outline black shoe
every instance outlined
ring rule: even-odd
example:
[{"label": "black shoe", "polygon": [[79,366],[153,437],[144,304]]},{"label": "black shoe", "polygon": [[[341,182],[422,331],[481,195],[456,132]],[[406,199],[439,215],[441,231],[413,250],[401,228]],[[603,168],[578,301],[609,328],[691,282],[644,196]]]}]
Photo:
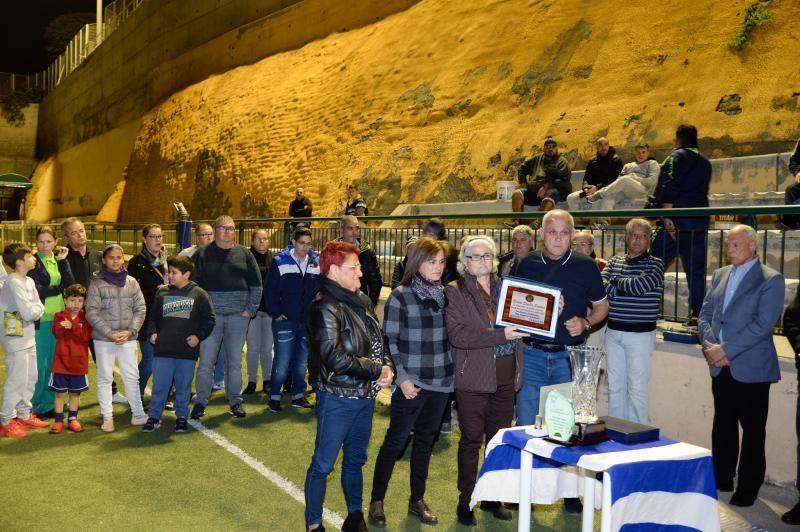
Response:
[{"label": "black shoe", "polygon": [[476,526],[477,524],[473,511],[469,507],[469,505],[463,504],[459,504],[456,511],[458,523],[464,526]]},{"label": "black shoe", "polygon": [[314,407],[304,398],[299,398],[301,399],[292,400],[291,405],[292,403],[292,407],[297,408],[307,409],[311,409]]},{"label": "black shoe", "polygon": [[244,395],[250,395],[256,392],[256,383],[254,382],[248,382],[248,383],[245,389],[241,392],[243,396]]},{"label": "black shoe", "polygon": [[161,420],[153,418],[148,418],[144,425],[142,427],[142,431],[148,433],[152,432],[157,429],[161,426]]},{"label": "black shoe", "polygon": [[579,498],[564,498],[564,509],[566,513],[573,514],[579,514],[583,512],[583,505]]},{"label": "black shoe", "polygon": [[190,418],[196,420],[201,418],[204,416],[206,407],[205,404],[199,403],[195,403],[191,412]]},{"label": "black shoe", "polygon": [[733,493],[729,503],[731,506],[746,507],[752,506],[755,502],[756,496],[748,494],[740,490],[738,490]]},{"label": "black shoe", "polygon": [[493,516],[497,519],[505,521],[510,521],[513,517],[510,511],[504,507],[504,505],[499,502],[495,501],[485,501],[481,503],[481,510],[491,512]]},{"label": "black shoe", "polygon": [[684,328],[685,327],[697,327],[698,325],[698,321],[697,317],[690,317],[688,320],[683,323]]},{"label": "black shoe", "polygon": [[781,517],[781,521],[788,524],[795,525],[800,525],[800,502],[798,502],[792,509],[785,513]]},{"label": "black shoe", "polygon": [[239,402],[234,404],[229,407],[229,413],[233,416],[237,418],[244,418],[246,415],[246,413]]},{"label": "black shoe", "polygon": [[263,380],[263,385],[262,392],[266,394],[269,394],[270,382],[269,380],[265,380],[264,382]]},{"label": "black shoe", "polygon": [[368,512],[369,520],[371,524],[382,528],[386,526],[386,519],[383,507],[383,501],[374,501],[370,503]]},{"label": "black shoe", "polygon": [[341,532],[369,532],[365,521],[363,512],[358,511],[356,512],[349,512],[341,528]]},{"label": "black shoe", "polygon": [[178,433],[183,433],[188,432],[188,423],[186,418],[185,418],[180,417],[176,419],[175,428],[175,432]]},{"label": "black shoe", "polygon": [[278,413],[282,411],[282,408],[280,400],[270,400],[268,403],[268,409],[269,411],[274,413]]},{"label": "black shoe", "polygon": [[37,417],[41,418],[42,419],[50,419],[54,418],[55,411],[52,409],[48,411],[40,414],[36,413]]},{"label": "black shoe", "polygon": [[165,403],[164,410],[169,411],[174,411],[174,404],[172,401],[168,401]]},{"label": "black shoe", "polygon": [[438,524],[438,518],[431,512],[423,498],[415,502],[409,502],[408,511],[409,515],[412,515],[416,517],[424,524],[434,525]]}]

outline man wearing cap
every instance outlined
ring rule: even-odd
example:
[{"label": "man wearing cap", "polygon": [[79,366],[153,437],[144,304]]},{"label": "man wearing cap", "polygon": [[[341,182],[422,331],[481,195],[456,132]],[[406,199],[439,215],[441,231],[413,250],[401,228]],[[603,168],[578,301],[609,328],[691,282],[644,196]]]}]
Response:
[{"label": "man wearing cap", "polygon": [[523,188],[515,191],[512,195],[512,211],[519,212],[537,210],[551,210],[558,201],[565,201],[572,188],[570,180],[571,174],[567,160],[559,154],[556,140],[549,136],[544,143],[544,150],[521,165],[518,172],[518,181]]}]

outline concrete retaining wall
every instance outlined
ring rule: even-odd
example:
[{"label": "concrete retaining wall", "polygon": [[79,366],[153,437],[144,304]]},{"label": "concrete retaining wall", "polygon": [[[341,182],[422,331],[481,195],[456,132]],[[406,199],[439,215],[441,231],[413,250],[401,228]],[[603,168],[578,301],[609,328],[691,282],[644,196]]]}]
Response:
[{"label": "concrete retaining wall", "polygon": [[334,32],[344,31],[368,24],[413,5],[419,0],[365,0],[353,3],[330,0],[161,0],[142,3],[129,19],[92,53],[82,65],[44,99],[41,105],[38,140],[38,155],[44,158],[137,119],[154,106],[175,92],[214,74],[257,61],[272,54],[297,48]]}]

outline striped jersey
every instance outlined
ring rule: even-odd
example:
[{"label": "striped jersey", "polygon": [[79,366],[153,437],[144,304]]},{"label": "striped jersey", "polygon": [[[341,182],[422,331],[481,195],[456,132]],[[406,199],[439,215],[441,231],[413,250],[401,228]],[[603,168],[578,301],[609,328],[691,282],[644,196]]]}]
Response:
[{"label": "striped jersey", "polygon": [[601,274],[609,303],[608,328],[615,330],[633,332],[648,332],[655,329],[658,316],[660,302],[664,287],[664,265],[662,260],[645,252],[638,257],[630,258],[626,255],[616,255],[611,258]]}]

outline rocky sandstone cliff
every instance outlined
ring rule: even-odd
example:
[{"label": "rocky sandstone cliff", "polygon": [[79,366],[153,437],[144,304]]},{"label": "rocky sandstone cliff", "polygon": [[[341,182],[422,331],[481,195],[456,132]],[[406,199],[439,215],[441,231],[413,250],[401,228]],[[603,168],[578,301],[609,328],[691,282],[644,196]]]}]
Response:
[{"label": "rocky sandstone cliff", "polygon": [[195,220],[228,212],[236,217],[284,216],[295,187],[303,185],[313,201],[315,215],[340,214],[347,184],[358,183],[374,214],[390,212],[398,203],[472,200],[494,197],[496,180],[512,175],[523,158],[538,150],[545,136],[552,134],[577,168],[593,155],[593,140],[605,134],[626,162],[635,142],[644,138],[661,155],[670,149],[676,124],[691,121],[700,129],[702,150],[715,157],[784,151],[799,134],[797,105],[800,91],[797,69],[800,3],[787,0],[767,2],[773,20],[755,30],[745,51],[735,53],[726,45],[739,31],[746,1],[658,1],[506,0],[424,0],[407,10],[363,29],[336,35],[206,80],[175,94],[144,117],[130,161],[120,221],[172,219],[171,201],[184,201]]}]

